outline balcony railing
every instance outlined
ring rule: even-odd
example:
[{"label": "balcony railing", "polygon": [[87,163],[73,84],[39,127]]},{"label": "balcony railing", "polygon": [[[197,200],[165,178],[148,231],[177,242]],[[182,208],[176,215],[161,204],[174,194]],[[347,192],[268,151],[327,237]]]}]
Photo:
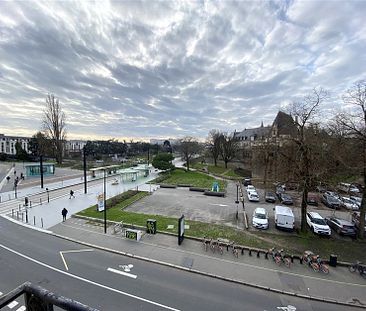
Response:
[{"label": "balcony railing", "polygon": [[0,309],[1,309],[12,303],[17,298],[22,295],[24,295],[24,298],[26,310],[35,311],[54,311],[54,305],[64,310],[75,311],[99,311],[99,310],[89,307],[79,302],[72,299],[61,296],[47,290],[41,287],[33,285],[29,282],[25,282],[25,283],[16,288],[8,293],[0,297]]}]

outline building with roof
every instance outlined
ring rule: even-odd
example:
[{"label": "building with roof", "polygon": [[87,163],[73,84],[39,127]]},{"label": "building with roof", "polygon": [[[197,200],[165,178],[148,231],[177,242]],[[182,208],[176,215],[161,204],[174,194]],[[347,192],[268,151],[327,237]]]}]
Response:
[{"label": "building with roof", "polygon": [[234,138],[239,142],[241,146],[251,146],[255,144],[264,142],[269,136],[271,131],[271,126],[264,126],[262,122],[260,127],[249,129],[244,129],[243,131],[234,133]]}]

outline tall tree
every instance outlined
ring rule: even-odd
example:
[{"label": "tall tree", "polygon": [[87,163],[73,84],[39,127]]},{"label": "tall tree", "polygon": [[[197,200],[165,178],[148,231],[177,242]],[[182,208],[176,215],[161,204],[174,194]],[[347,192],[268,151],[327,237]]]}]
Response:
[{"label": "tall tree", "polygon": [[227,168],[227,165],[229,161],[230,161],[235,157],[239,147],[238,142],[235,138],[234,135],[231,135],[227,133],[221,133],[219,140],[220,142],[220,152],[223,160],[225,164],[225,168]]},{"label": "tall tree", "polygon": [[208,135],[207,141],[209,148],[210,153],[213,158],[214,162],[214,165],[217,166],[217,161],[220,154],[220,150],[221,146],[220,144],[221,134],[219,130],[214,129],[210,131]]},{"label": "tall tree", "polygon": [[189,171],[190,161],[193,157],[199,153],[201,149],[200,145],[196,139],[192,137],[184,137],[180,142],[179,148],[183,161],[186,161],[187,169],[187,171]]},{"label": "tall tree", "polygon": [[49,155],[51,152],[50,148],[50,144],[47,138],[43,133],[39,131],[31,137],[28,148],[31,152],[34,157],[38,157],[41,155]]},{"label": "tall tree", "polygon": [[18,160],[22,160],[25,161],[29,159],[27,152],[23,149],[21,143],[17,141],[15,145],[16,153],[16,157]]},{"label": "tall tree", "polygon": [[313,157],[312,152],[312,146],[310,138],[313,137],[310,130],[312,122],[319,112],[320,105],[328,96],[327,92],[324,89],[320,88],[318,89],[313,89],[312,93],[304,97],[303,101],[299,102],[294,102],[290,107],[290,112],[293,117],[297,132],[293,139],[298,148],[297,153],[298,153],[297,162],[299,165],[299,176],[301,180],[302,191],[301,212],[301,231],[306,233],[307,229],[306,221],[307,203],[308,192],[311,185],[311,178],[312,180],[311,170]]},{"label": "tall tree", "polygon": [[57,163],[61,164],[63,159],[64,143],[66,139],[66,127],[65,120],[66,118],[58,99],[52,94],[48,94],[46,98],[46,107],[44,111],[43,126],[44,131],[47,137],[50,137],[54,151],[54,153]]},{"label": "tall tree", "polygon": [[[351,110],[344,113],[340,113],[337,118],[337,122],[347,131],[349,137],[357,140],[362,151],[363,163],[362,171],[364,186],[366,186],[366,79],[355,83],[346,93],[343,97],[344,103],[349,106]],[[366,191],[364,189],[361,203],[359,228],[358,232],[359,238],[364,239],[365,225],[366,199]]]}]

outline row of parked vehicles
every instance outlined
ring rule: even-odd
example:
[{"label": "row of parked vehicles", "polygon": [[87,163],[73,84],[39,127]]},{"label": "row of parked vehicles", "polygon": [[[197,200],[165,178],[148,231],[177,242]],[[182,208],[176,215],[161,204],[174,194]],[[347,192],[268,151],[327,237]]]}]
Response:
[{"label": "row of parked vehicles", "polygon": [[[340,235],[351,236],[356,236],[357,232],[357,228],[356,223],[334,216],[323,218],[318,212],[307,212],[306,218],[307,224],[312,231],[312,232],[316,234],[330,236],[332,231],[332,229]],[[293,230],[295,226],[295,217],[291,208],[287,206],[275,206],[274,213],[275,227],[280,229]],[[252,218],[252,226],[258,229],[269,229],[269,220],[268,213],[265,208],[259,207],[254,210]]]}]

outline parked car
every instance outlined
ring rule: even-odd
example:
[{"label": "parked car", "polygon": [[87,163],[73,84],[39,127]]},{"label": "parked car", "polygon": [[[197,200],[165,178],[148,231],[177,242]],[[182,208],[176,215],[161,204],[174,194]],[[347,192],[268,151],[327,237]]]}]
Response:
[{"label": "parked car", "polygon": [[276,197],[274,193],[272,192],[266,192],[265,197],[265,201],[271,203],[275,203],[276,201]]},{"label": "parked car", "polygon": [[359,209],[361,206],[362,198],[355,196],[350,196],[350,198],[358,207]]},{"label": "parked car", "polygon": [[335,198],[335,197],[325,193],[321,196],[321,200],[323,204],[330,208],[337,209],[339,209],[341,205],[339,200]]},{"label": "parked car", "polygon": [[291,196],[285,193],[281,193],[283,194],[280,194],[280,198],[279,199],[281,203],[287,205],[291,205],[293,204],[293,200],[292,200]]},{"label": "parked car", "polygon": [[318,200],[317,196],[313,195],[308,195],[307,200],[307,204],[309,205],[318,206]]},{"label": "parked car", "polygon": [[252,202],[259,202],[259,196],[257,192],[255,191],[248,191],[247,196],[248,196],[248,200]]},{"label": "parked car", "polygon": [[346,220],[333,216],[326,218],[326,220],[327,224],[339,234],[344,235],[356,236],[356,229],[355,224]]},{"label": "parked car", "polygon": [[325,194],[333,197],[339,200],[341,200],[341,195],[339,193],[332,191],[326,191]]},{"label": "parked car", "polygon": [[243,184],[245,187],[252,184],[251,182],[251,178],[247,177],[243,179]]},{"label": "parked car", "polygon": [[294,229],[295,220],[294,215],[292,209],[286,206],[275,206],[275,224],[276,228],[278,228],[292,230]]},{"label": "parked car", "polygon": [[256,188],[252,185],[247,185],[246,190],[248,191],[246,192],[252,191],[256,191]]},{"label": "parked car", "polygon": [[317,234],[321,234],[330,236],[331,234],[331,230],[327,223],[322,216],[315,212],[307,212],[306,217],[307,223],[313,232]]},{"label": "parked car", "polygon": [[256,208],[253,213],[252,224],[255,227],[259,229],[268,229],[269,225],[268,216],[268,214],[264,208]]},{"label": "parked car", "polygon": [[351,200],[351,199],[346,197],[342,197],[342,203],[341,205],[345,208],[351,210],[358,210],[359,208],[359,207],[356,203],[355,201]]},{"label": "parked car", "polygon": [[276,196],[280,199],[281,197],[281,193],[282,195],[285,191],[283,187],[282,186],[278,186],[277,188],[276,186],[276,193],[275,191]]}]

